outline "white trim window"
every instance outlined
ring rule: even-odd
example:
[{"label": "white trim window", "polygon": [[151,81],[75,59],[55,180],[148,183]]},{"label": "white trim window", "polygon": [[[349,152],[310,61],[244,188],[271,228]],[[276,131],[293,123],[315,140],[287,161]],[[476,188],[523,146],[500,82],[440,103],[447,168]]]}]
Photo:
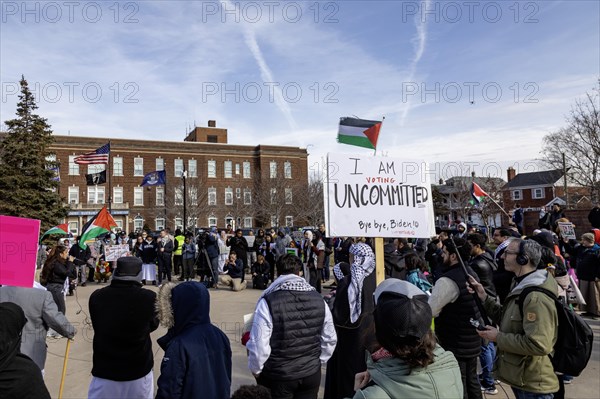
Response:
[{"label": "white trim window", "polygon": [[138,214],[134,219],[134,231],[141,231],[143,228],[144,220],[142,216]]},{"label": "white trim window", "polygon": [[68,200],[69,204],[79,204],[79,187],[77,186],[71,186],[69,187],[68,188]]},{"label": "white trim window", "polygon": [[243,177],[244,179],[248,179],[251,178],[251,169],[250,162],[245,161],[244,163],[243,161]]},{"label": "white trim window", "polygon": [[243,196],[244,194],[243,201],[244,205],[251,205],[252,203],[252,194],[250,189],[244,189],[244,191]]},{"label": "white trim window", "polygon": [[292,167],[291,162],[287,161],[285,162],[284,163],[284,178],[289,179],[293,178],[292,177]]},{"label": "white trim window", "polygon": [[293,225],[294,220],[293,216],[286,216],[285,219],[286,227],[292,227]]},{"label": "white trim window", "polygon": [[208,160],[207,163],[207,174],[208,178],[216,178],[216,161],[212,160]]},{"label": "white trim window", "polygon": [[91,165],[87,165],[87,174],[93,174],[101,172],[107,169],[105,164],[89,164]]},{"label": "white trim window", "polygon": [[155,220],[155,229],[158,230],[163,230],[165,227],[165,218],[161,217],[157,217]]},{"label": "white trim window", "polygon": [[229,187],[227,188],[225,188],[225,205],[233,205],[233,189]]},{"label": "white trim window", "polygon": [[290,188],[285,188],[285,204],[292,204],[292,189]]},{"label": "white trim window", "polygon": [[218,219],[217,218],[213,216],[209,216],[207,220],[208,224],[208,227],[216,227]]},{"label": "white trim window", "polygon": [[164,198],[164,186],[157,186],[156,189],[156,206],[163,206],[165,205]]},{"label": "white trim window", "polygon": [[164,159],[162,158],[156,158],[155,167],[157,168],[154,170],[158,171],[160,171],[164,170]]},{"label": "white trim window", "polygon": [[277,200],[277,189],[275,188],[271,188],[270,193],[270,202],[271,204],[275,204]]},{"label": "white trim window", "polygon": [[271,227],[278,227],[278,217],[275,215],[271,215],[270,219],[271,223]]},{"label": "white trim window", "polygon": [[253,218],[251,217],[244,217],[243,222],[244,220],[244,228],[252,228],[253,226],[252,227],[253,222]]},{"label": "white trim window", "polygon": [[519,190],[512,190],[511,192],[511,196],[512,200],[522,200],[523,198],[522,190],[518,189]]},{"label": "white trim window", "polygon": [[175,223],[175,227],[176,231],[178,229],[183,230],[183,218],[181,217],[177,217],[174,219]]},{"label": "white trim window", "polygon": [[174,205],[178,206],[183,205],[183,188],[181,187],[176,187],[174,191]]},{"label": "white trim window", "polygon": [[134,206],[143,206],[143,187],[134,187]]},{"label": "white trim window", "polygon": [[271,161],[270,164],[270,178],[277,178],[277,162],[273,161]]},{"label": "white trim window", "polygon": [[196,178],[197,176],[197,162],[195,159],[191,159],[189,160],[188,161],[188,176],[186,177],[192,178]]},{"label": "white trim window", "polygon": [[123,202],[123,187],[113,187],[113,195],[112,202],[116,204],[122,204]]},{"label": "white trim window", "polygon": [[208,188],[208,205],[211,206],[216,206],[217,204],[217,189],[213,187],[209,187],[211,188]]},{"label": "white trim window", "polygon": [[232,178],[232,161],[224,161],[224,178]]},{"label": "white trim window", "polygon": [[123,158],[121,157],[113,157],[113,176],[123,176]]},{"label": "white trim window", "polygon": [[531,193],[532,199],[541,199],[545,198],[545,192],[544,188],[533,188],[532,190],[531,188]]},{"label": "white trim window", "polygon": [[79,222],[77,221],[71,221],[67,224],[69,225],[69,230],[73,235],[77,235],[79,232]]},{"label": "white trim window", "polygon": [[69,175],[79,175],[79,164],[76,164],[74,161],[76,155],[70,155],[69,158]]},{"label": "white trim window", "polygon": [[189,201],[191,206],[197,206],[198,204],[198,188],[196,187],[191,187],[188,189],[188,193]]},{"label": "white trim window", "polygon": [[105,202],[105,187],[103,186],[88,186],[87,195],[87,203],[90,204],[104,204]]},{"label": "white trim window", "polygon": [[144,159],[140,157],[136,157],[135,159],[134,157],[134,176],[144,176],[143,161]]},{"label": "white trim window", "polygon": [[175,159],[174,162],[174,176],[178,178],[181,178],[183,173],[184,166],[184,162],[183,159]]}]

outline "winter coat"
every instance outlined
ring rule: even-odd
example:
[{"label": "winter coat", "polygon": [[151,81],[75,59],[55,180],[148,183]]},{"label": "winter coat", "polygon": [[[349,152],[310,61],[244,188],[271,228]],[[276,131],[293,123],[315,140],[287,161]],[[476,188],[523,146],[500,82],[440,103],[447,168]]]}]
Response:
[{"label": "winter coat", "polygon": [[519,295],[526,286],[539,286],[549,290],[556,295],[558,291],[556,280],[545,270],[536,270],[517,284],[508,295],[503,306],[498,305],[493,297],[489,296],[484,303],[485,309],[494,322],[499,324],[499,331],[496,342],[497,346],[497,356],[495,367],[496,376],[499,380],[524,391],[538,393],[553,393],[559,390],[558,381],[549,356],[552,351],[557,338],[557,330],[558,320],[554,300],[544,293],[538,292],[530,292],[524,299],[522,316],[517,302]]},{"label": "winter coat", "polygon": [[448,399],[463,399],[463,388],[459,366],[453,354],[437,345],[434,351],[434,362],[424,368],[411,368],[405,361],[396,357],[381,359],[375,362],[368,355],[367,360],[367,368],[372,380],[371,384],[355,392],[354,399],[383,399],[387,398],[394,399],[400,398],[423,399],[441,398]]},{"label": "winter coat", "polygon": [[478,276],[482,285],[488,294],[488,295],[497,296],[495,287],[493,281],[493,273],[497,270],[497,266],[492,256],[487,252],[481,253],[483,254],[477,256],[470,261],[469,265]]},{"label": "winter coat", "polygon": [[420,289],[425,292],[431,292],[432,285],[422,273],[419,269],[414,269],[406,273],[406,281],[407,281],[416,286]]},{"label": "winter coat", "polygon": [[580,244],[579,244],[574,247],[568,244],[564,246],[568,253],[575,258],[576,272],[579,280],[590,281],[595,281],[596,278],[600,278],[600,245],[596,244],[591,247],[586,247]]},{"label": "winter coat", "polygon": [[74,264],[67,259],[64,263],[57,259],[50,265],[51,271],[48,276],[47,281],[48,284],[56,284],[63,285],[67,278],[73,279],[77,278],[77,270]]},{"label": "winter coat", "polygon": [[165,352],[158,381],[157,399],[196,398],[216,399],[229,398],[232,374],[232,354],[229,339],[220,329],[211,324],[209,313],[210,307],[209,293],[205,286],[196,282],[186,282],[174,286],[169,293],[161,291],[157,304],[161,315],[161,323],[171,325],[166,335],[158,339],[158,343]]},{"label": "winter coat", "polygon": [[595,228],[600,229],[600,207],[596,206],[590,212],[588,216],[588,219],[591,225]]}]

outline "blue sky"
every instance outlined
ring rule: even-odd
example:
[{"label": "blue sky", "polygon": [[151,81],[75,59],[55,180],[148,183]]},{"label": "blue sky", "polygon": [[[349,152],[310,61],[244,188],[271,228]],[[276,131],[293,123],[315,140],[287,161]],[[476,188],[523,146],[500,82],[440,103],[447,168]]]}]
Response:
[{"label": "blue sky", "polygon": [[12,118],[17,100],[16,85],[22,73],[28,79],[39,101],[39,113],[48,118],[56,134],[163,140],[182,140],[189,125],[206,126],[207,120],[216,118],[218,126],[229,129],[229,143],[307,146],[311,165],[319,164],[326,152],[373,152],[336,143],[338,117],[355,115],[367,119],[385,118],[378,148],[386,156],[422,158],[429,162],[477,162],[478,175],[486,164],[497,161],[502,171],[510,163],[523,171],[527,161],[539,158],[542,136],[564,125],[564,119],[574,101],[593,89],[600,74],[600,1],[563,1],[453,1],[227,2],[142,1],[138,2],[76,2],[71,7],[62,2],[27,2],[2,2],[0,25],[0,78],[2,82],[1,121]]}]

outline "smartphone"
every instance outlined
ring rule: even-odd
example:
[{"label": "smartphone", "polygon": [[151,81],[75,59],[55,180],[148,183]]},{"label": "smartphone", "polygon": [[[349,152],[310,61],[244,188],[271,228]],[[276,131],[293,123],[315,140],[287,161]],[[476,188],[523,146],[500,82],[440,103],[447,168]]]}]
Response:
[{"label": "smartphone", "polygon": [[470,318],[470,324],[478,330],[481,331],[485,331],[486,329],[484,325],[483,327],[479,321],[472,318]]}]

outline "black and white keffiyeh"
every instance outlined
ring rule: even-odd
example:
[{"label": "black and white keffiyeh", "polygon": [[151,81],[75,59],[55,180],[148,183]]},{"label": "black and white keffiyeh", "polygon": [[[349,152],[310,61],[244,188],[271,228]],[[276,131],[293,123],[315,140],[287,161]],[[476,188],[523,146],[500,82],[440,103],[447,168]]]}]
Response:
[{"label": "black and white keffiyeh", "polygon": [[333,272],[338,281],[340,281],[345,277],[342,271],[341,270],[339,262],[338,264],[334,265],[333,270]]},{"label": "black and white keffiyeh", "polygon": [[348,297],[350,309],[350,321],[353,323],[357,321],[361,314],[362,310],[362,291],[364,279],[374,271],[375,267],[375,259],[373,251],[370,246],[364,243],[356,243],[351,246],[349,252],[355,255],[351,267],[351,280],[348,289]]},{"label": "black and white keffiyeh", "polygon": [[303,278],[294,274],[287,274],[280,276],[265,290],[261,296],[261,298],[265,297],[271,293],[277,291],[281,290],[298,291],[314,291],[315,289]]}]

